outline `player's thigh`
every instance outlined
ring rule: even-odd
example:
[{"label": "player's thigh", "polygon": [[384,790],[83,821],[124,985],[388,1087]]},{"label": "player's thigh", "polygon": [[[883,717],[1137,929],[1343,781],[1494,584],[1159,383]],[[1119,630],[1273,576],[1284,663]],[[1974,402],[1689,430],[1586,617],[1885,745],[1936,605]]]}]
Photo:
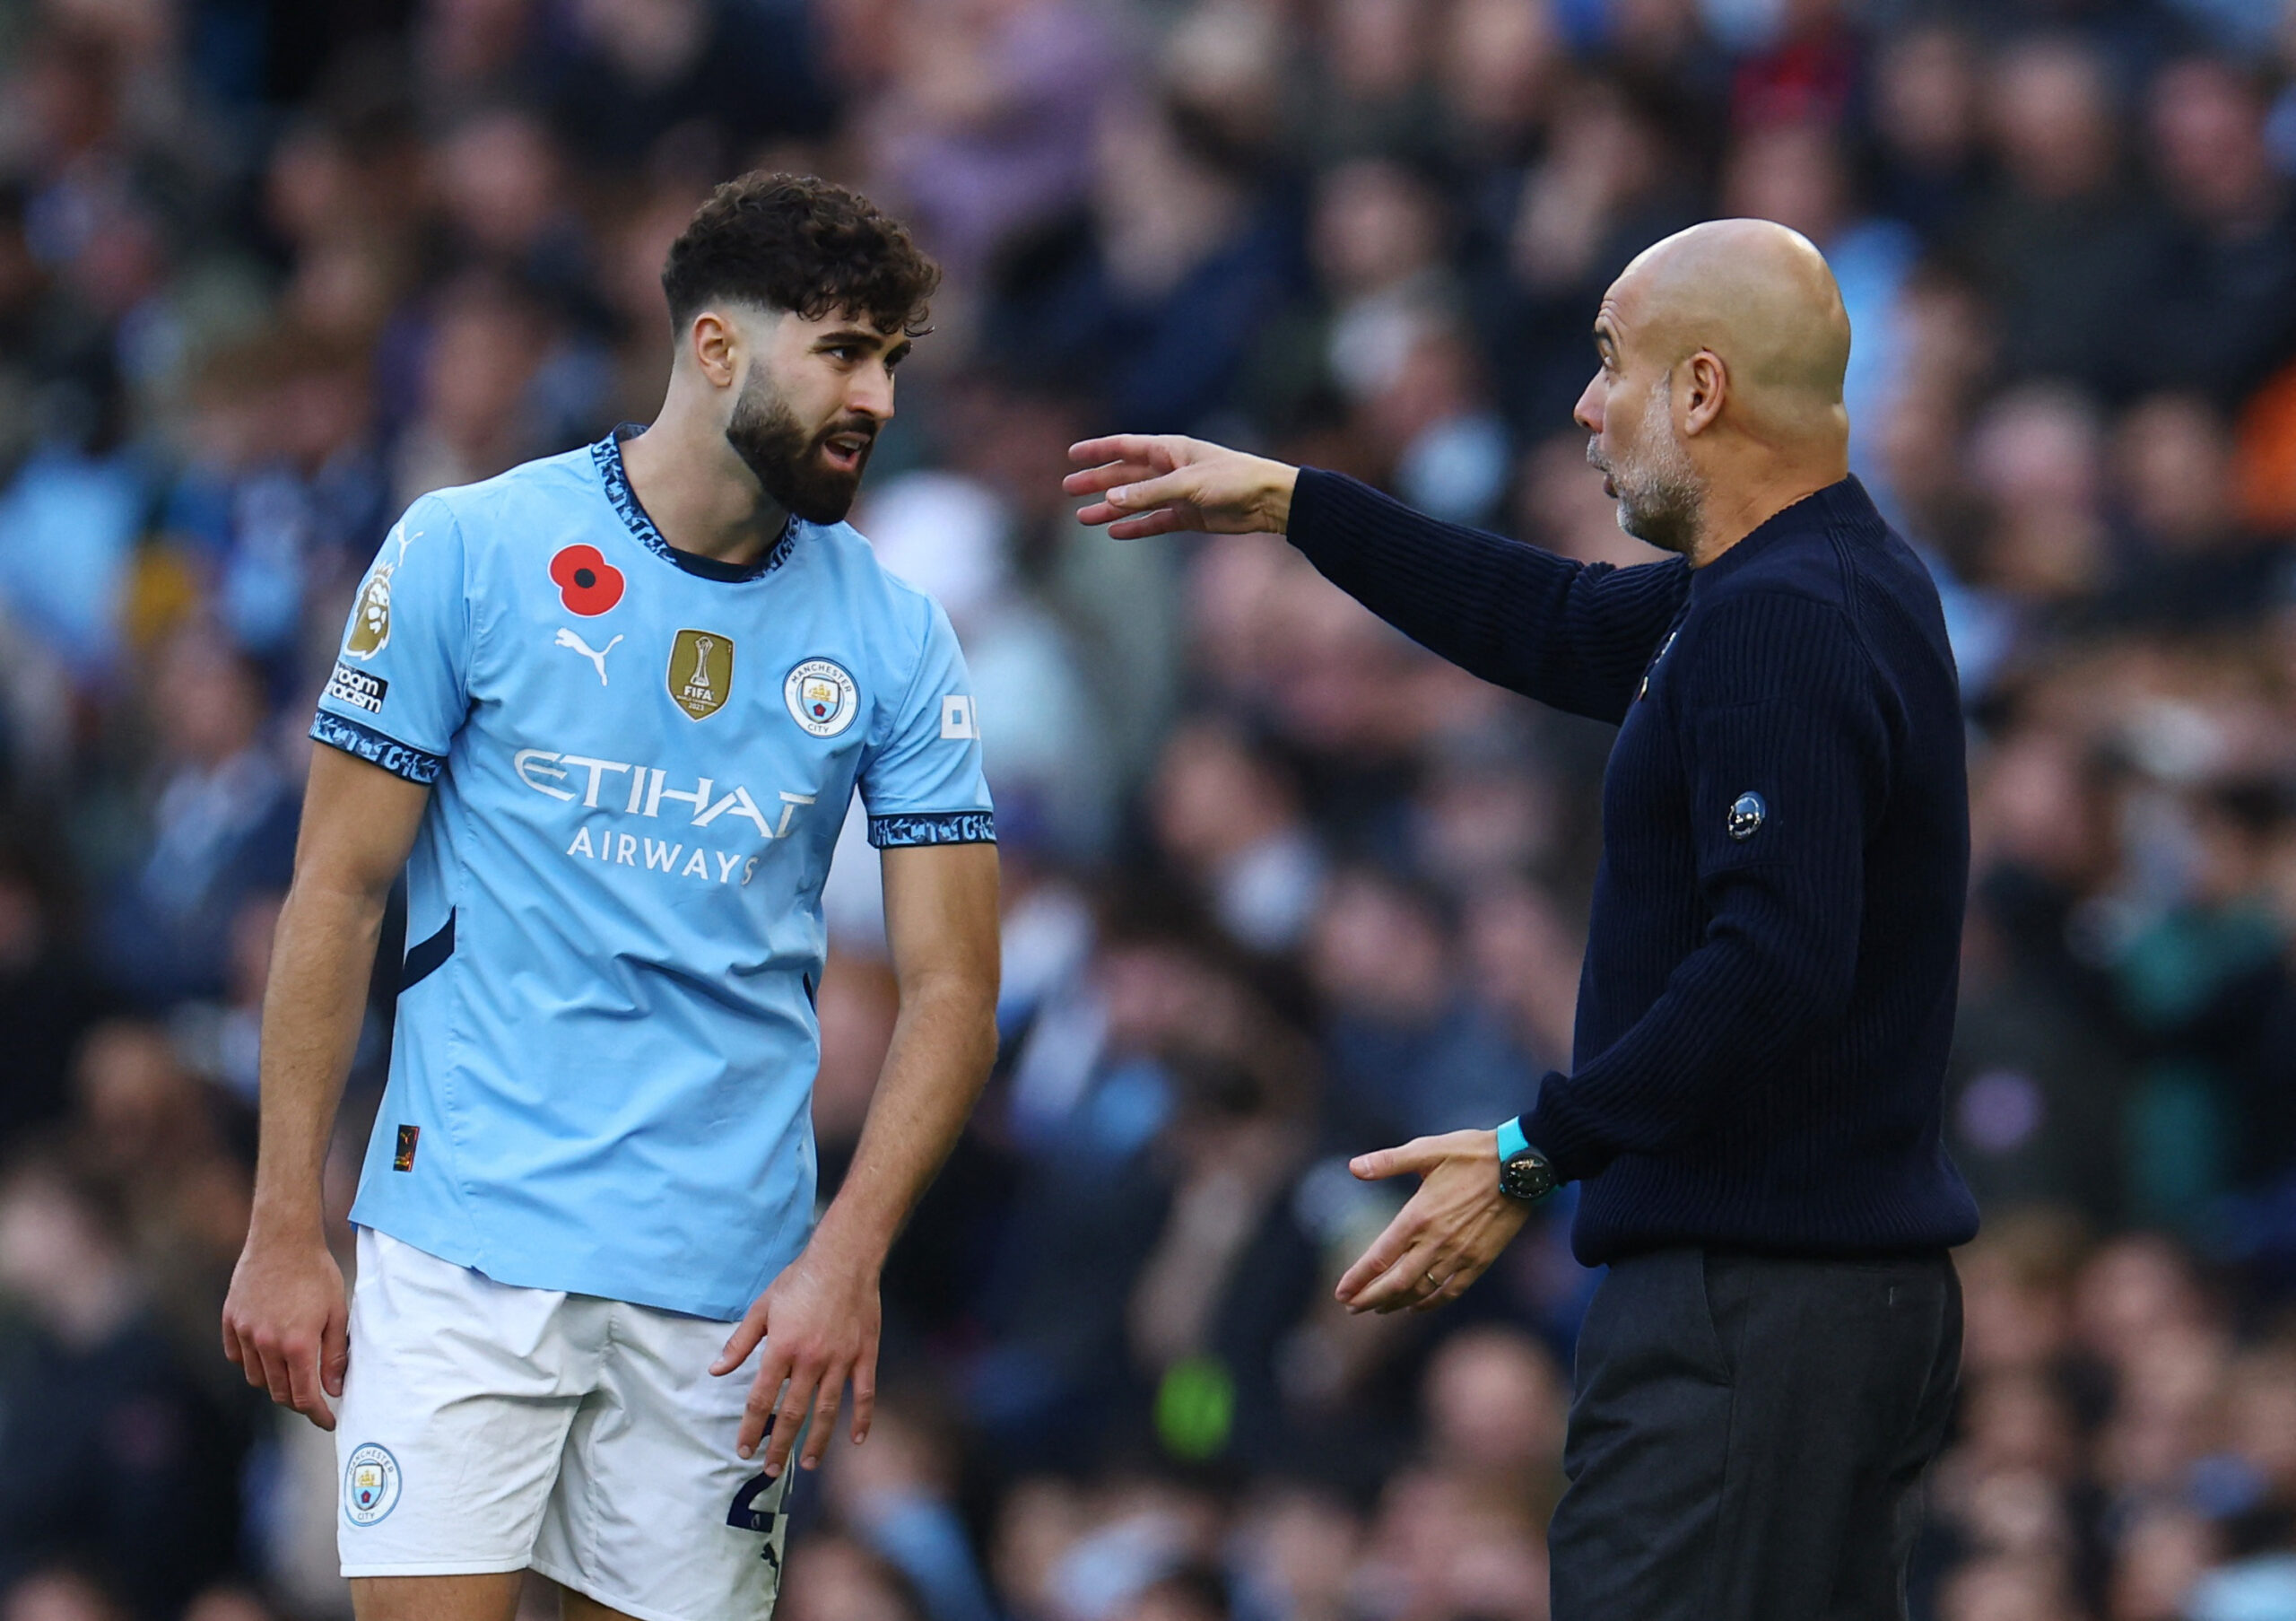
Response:
[{"label": "player's thigh", "polygon": [[523,1573],[509,1573],[458,1575],[354,1578],[350,1582],[355,1621],[515,1621],[524,1579]]},{"label": "player's thigh", "polygon": [[350,1329],[351,1355],[336,1433],[339,1474],[338,1540],[345,1577],[390,1580],[477,1577],[520,1571],[526,1565],[557,1474],[566,1434],[596,1368],[574,1318],[587,1307],[561,1294],[503,1285],[381,1234],[362,1232]]},{"label": "player's thigh", "polygon": [[636,1306],[617,1306],[610,1355],[569,1437],[558,1482],[537,1542],[534,1569],[600,1605],[657,1621],[711,1621],[721,1616],[764,1617],[778,1593],[787,1526],[782,1506],[796,1469],[793,1462],[777,1481],[765,1480],[759,1460],[742,1460],[735,1451],[745,1397],[761,1356],[721,1379],[708,1372],[730,1329],[728,1325]]}]

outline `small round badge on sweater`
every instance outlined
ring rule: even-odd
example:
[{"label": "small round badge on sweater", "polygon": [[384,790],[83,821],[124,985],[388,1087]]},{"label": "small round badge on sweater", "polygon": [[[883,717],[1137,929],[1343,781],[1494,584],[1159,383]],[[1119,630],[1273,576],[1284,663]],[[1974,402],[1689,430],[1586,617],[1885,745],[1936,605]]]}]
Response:
[{"label": "small round badge on sweater", "polygon": [[1744,841],[1751,838],[1761,826],[1766,817],[1766,804],[1758,793],[1748,791],[1740,795],[1730,806],[1726,824],[1727,832],[1734,841]]}]

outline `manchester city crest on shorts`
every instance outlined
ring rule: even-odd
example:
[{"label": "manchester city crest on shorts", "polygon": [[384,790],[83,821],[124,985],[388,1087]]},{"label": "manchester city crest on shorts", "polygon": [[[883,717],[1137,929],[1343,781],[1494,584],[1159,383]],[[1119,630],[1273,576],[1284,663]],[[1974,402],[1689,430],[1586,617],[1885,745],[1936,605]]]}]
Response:
[{"label": "manchester city crest on shorts", "polygon": [[829,659],[810,659],[793,667],[784,682],[785,701],[791,714],[803,729],[818,737],[836,736],[850,727],[858,710],[857,690],[853,678],[842,667]]},{"label": "manchester city crest on shorts", "polygon": [[730,694],[735,649],[732,639],[719,633],[683,628],[676,632],[665,675],[667,689],[674,701],[691,719],[699,721],[719,710]]},{"label": "manchester city crest on shorts", "polygon": [[344,1512],[347,1520],[355,1527],[371,1526],[387,1517],[397,1503],[401,1491],[401,1472],[394,1456],[385,1448],[370,1442],[353,1448],[346,1466],[344,1487]]}]

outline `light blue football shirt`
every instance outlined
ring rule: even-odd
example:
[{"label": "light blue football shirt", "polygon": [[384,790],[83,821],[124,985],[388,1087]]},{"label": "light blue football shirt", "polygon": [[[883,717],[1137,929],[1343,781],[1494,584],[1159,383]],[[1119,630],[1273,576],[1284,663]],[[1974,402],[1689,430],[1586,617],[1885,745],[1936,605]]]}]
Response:
[{"label": "light blue football shirt", "polygon": [[738,1318],[808,1238],[816,1191],[810,1103],[819,1050],[813,1000],[826,946],[819,896],[851,794],[859,788],[877,846],[993,841],[993,823],[965,664],[946,617],[933,601],[886,572],[853,528],[795,522],[768,555],[741,570],[673,552],[647,517],[624,475],[617,437],[418,500],[390,534],[363,585],[311,735],[432,789],[408,866],[409,946],[390,1076],[352,1218],[501,1282],[613,1298],[725,1320]]}]

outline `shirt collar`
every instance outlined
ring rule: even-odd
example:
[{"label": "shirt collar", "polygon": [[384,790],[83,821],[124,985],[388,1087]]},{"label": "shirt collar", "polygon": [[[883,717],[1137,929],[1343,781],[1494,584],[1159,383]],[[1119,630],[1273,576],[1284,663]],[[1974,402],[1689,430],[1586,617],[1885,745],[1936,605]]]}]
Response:
[{"label": "shirt collar", "polygon": [[623,423],[590,448],[607,497],[632,535],[651,551],[677,568],[703,579],[734,584],[760,579],[784,564],[794,549],[800,526],[794,514],[789,516],[778,538],[760,557],[746,564],[733,564],[671,547],[643,507],[629,480],[620,447],[622,441],[644,431],[644,424]]},{"label": "shirt collar", "polygon": [[1878,533],[1885,523],[1859,479],[1853,474],[1795,502],[1769,518],[1714,561],[1692,571],[1693,588],[1704,581],[1723,578],[1775,545],[1799,537],[1868,529]]}]

